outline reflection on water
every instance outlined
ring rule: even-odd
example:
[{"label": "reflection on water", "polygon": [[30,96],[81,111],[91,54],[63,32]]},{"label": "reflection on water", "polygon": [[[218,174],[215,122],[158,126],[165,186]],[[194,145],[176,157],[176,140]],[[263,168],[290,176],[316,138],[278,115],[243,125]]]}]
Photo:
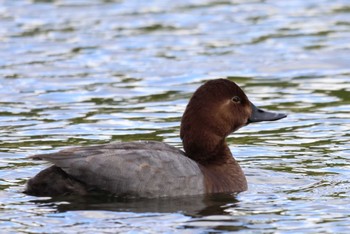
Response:
[{"label": "reflection on water", "polygon": [[226,213],[225,210],[228,207],[233,206],[237,201],[234,194],[223,194],[204,196],[204,195],[174,198],[148,199],[131,199],[112,197],[98,194],[100,195],[84,197],[67,197],[31,200],[38,205],[51,206],[55,206],[58,212],[63,212],[77,210],[103,210],[123,212],[148,213],[148,212],[161,213],[177,213],[179,212],[194,217],[199,217],[209,215],[222,215]]},{"label": "reflection on water", "polygon": [[[345,0],[277,1],[216,1],[212,0],[148,1],[84,1],[62,0],[45,1],[5,0],[0,5],[0,129],[0,207],[2,214],[0,225],[4,232],[88,232],[171,232],[198,233],[214,231],[328,233],[346,233],[350,230],[348,206],[349,202],[350,174],[349,160],[350,120],[349,2]],[[281,121],[251,125],[242,129],[227,139],[231,149],[246,173],[249,183],[249,191],[237,195],[130,201],[107,197],[71,198],[52,199],[30,197],[21,193],[26,180],[48,165],[42,162],[34,162],[27,159],[27,155],[58,150],[73,145],[99,144],[112,141],[157,140],[181,147],[179,136],[179,120],[191,94],[202,82],[218,77],[226,77],[242,86],[252,101],[260,107],[289,113],[288,118]]]}]

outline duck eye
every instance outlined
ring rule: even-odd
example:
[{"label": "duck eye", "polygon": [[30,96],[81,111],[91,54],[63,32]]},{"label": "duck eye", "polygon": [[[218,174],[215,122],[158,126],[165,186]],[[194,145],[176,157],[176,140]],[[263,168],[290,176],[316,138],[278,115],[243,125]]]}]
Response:
[{"label": "duck eye", "polygon": [[241,103],[241,99],[237,96],[234,96],[231,100],[232,102],[237,103]]}]

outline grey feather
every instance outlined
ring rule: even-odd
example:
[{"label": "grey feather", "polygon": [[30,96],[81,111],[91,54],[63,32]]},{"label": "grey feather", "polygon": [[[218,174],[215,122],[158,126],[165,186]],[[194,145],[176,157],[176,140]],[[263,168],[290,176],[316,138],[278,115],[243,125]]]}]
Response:
[{"label": "grey feather", "polygon": [[118,195],[123,195],[143,197],[155,197],[176,196],[202,194],[205,193],[203,176],[197,164],[192,160],[185,156],[184,152],[176,148],[161,142],[156,142],[151,141],[147,142],[113,143],[108,144],[84,147],[79,147],[66,149],[56,153],[31,156],[35,159],[42,159],[51,162],[62,169],[69,175],[78,180],[90,186],[98,188],[112,193]]}]

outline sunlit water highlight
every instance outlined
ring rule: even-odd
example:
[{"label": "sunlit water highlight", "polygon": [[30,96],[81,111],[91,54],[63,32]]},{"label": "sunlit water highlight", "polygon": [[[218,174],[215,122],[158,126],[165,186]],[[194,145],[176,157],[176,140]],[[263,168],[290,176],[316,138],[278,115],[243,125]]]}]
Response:
[{"label": "sunlit water highlight", "polygon": [[[43,1],[5,0],[0,2],[0,223],[1,232],[46,233],[99,233],[103,232],[190,233],[240,231],[244,233],[348,233],[350,229],[349,195],[350,185],[350,56],[350,5],[347,0],[271,1],[163,1],[97,1],[49,0]],[[242,129],[228,138],[231,149],[246,173],[249,183],[249,190],[236,196],[220,196],[128,201],[114,198],[67,198],[57,199],[29,197],[21,193],[27,179],[49,165],[42,162],[33,162],[25,157],[36,153],[53,151],[74,145],[98,144],[112,141],[157,140],[181,147],[179,136],[179,121],[191,93],[205,80],[222,77],[238,82],[254,103],[264,108],[289,113],[288,118],[277,122],[255,124]]]}]

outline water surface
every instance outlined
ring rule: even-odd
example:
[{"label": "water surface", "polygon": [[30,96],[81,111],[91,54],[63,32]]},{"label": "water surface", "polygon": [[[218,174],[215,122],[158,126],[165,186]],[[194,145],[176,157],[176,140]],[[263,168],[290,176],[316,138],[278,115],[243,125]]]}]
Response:
[{"label": "water surface", "polygon": [[[350,5],[347,0],[241,1],[133,1],[75,1],[71,0],[43,1],[5,0],[0,2],[0,187],[1,230],[7,233],[58,233],[95,232],[194,233],[235,231],[245,233],[348,233],[350,229],[349,197],[350,185],[349,147],[350,137]],[[176,199],[128,200],[106,197],[50,199],[27,196],[21,193],[26,180],[50,164],[27,159],[28,155],[59,150],[74,145],[100,144],[113,141],[158,140],[180,147],[179,122],[188,100],[196,88],[205,81],[219,77],[229,79],[239,84],[258,107],[288,113],[288,118],[280,121],[247,126],[228,138],[230,148],[247,175],[249,190],[236,196],[202,196]]]}]

